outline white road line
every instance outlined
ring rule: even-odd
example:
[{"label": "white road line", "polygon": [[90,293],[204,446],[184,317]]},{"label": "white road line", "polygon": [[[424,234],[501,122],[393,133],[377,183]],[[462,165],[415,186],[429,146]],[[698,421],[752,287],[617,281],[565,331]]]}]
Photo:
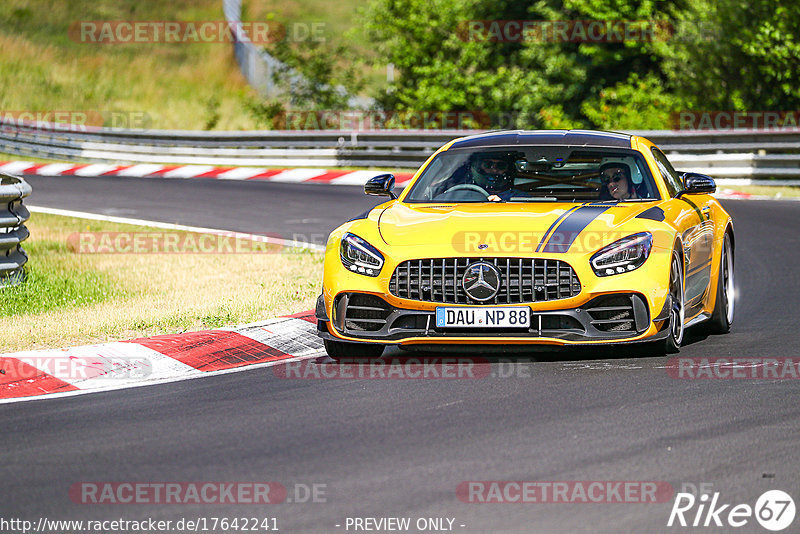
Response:
[{"label": "white road line", "polygon": [[31,213],[41,213],[79,218],[116,223],[172,230],[209,234],[279,245],[290,248],[306,249],[317,252],[325,251],[325,245],[277,238],[268,236],[216,229],[198,227],[121,217],[111,216],[67,210],[26,205]]}]

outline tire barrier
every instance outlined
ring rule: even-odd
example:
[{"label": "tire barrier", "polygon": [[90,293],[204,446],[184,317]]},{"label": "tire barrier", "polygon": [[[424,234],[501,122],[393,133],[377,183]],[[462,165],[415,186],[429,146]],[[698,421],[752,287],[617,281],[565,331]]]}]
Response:
[{"label": "tire barrier", "polygon": [[11,175],[0,173],[0,225],[0,288],[20,284],[24,279],[24,266],[29,258],[21,246],[22,242],[29,237],[29,232],[24,223],[29,219],[30,215],[22,200],[31,193],[33,188],[22,179]]}]

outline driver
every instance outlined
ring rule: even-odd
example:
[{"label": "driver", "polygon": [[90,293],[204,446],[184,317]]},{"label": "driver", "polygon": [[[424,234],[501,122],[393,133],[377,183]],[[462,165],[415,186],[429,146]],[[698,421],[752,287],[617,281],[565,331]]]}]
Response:
[{"label": "driver", "polygon": [[485,190],[489,195],[488,200],[493,201],[509,200],[514,195],[519,196],[520,192],[514,190],[514,155],[507,152],[486,152],[474,154],[470,159],[468,170],[468,176],[471,181]]}]

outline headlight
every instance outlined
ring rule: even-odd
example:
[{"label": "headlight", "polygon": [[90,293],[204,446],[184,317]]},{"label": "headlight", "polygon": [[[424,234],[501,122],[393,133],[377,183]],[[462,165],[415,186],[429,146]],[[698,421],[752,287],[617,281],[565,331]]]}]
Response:
[{"label": "headlight", "polygon": [[351,271],[374,277],[378,276],[384,263],[384,258],[378,250],[361,238],[351,233],[346,233],[341,240],[340,251],[340,257],[343,265]]},{"label": "headlight", "polygon": [[601,249],[591,257],[590,263],[596,275],[601,277],[624,273],[634,270],[641,266],[649,256],[652,246],[652,233],[644,232],[632,235],[619,240]]}]

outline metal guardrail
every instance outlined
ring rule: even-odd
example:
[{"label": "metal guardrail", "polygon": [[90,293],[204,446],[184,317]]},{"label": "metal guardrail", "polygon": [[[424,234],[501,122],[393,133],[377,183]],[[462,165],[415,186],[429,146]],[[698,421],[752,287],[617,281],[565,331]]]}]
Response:
[{"label": "metal guardrail", "polygon": [[31,193],[32,189],[23,179],[0,172],[0,288],[19,284],[24,278],[23,267],[29,258],[21,247],[21,243],[29,237],[29,232],[24,223],[30,218],[30,213],[23,204],[23,199]]},{"label": "metal guardrail", "polygon": [[223,0],[223,9],[225,17],[231,29],[234,40],[234,55],[242,73],[248,81],[248,83],[264,96],[273,96],[277,91],[275,85],[275,75],[285,68],[284,64],[255,45],[244,30],[241,23],[242,5],[242,0]]},{"label": "metal guardrail", "polygon": [[187,131],[100,129],[77,131],[50,125],[22,126],[0,119],[0,152],[23,156],[71,160],[119,163],[162,163],[249,166],[316,166],[329,167],[348,166],[409,168],[418,166],[435,150],[450,139],[470,132],[427,133],[403,132],[372,132],[366,133],[318,131],[313,132],[277,131],[230,132],[203,132]]},{"label": "metal guardrail", "polygon": [[[324,131],[247,131],[202,132],[181,130],[71,129],[56,125],[21,125],[0,117],[0,152],[22,156],[111,163],[140,163],[193,164],[227,166],[306,166],[329,167],[351,166],[364,167],[416,168],[437,148],[456,137],[473,134],[480,131],[424,131],[390,130],[362,132]],[[679,170],[702,172],[724,178],[752,178],[765,177],[800,178],[800,133],[784,131],[686,131],[655,130],[629,132],[646,137],[660,146]]]},{"label": "metal guardrail", "polygon": [[[242,25],[242,0],[223,0],[223,11],[227,22],[232,31],[234,54],[240,70],[250,85],[254,88],[263,96],[274,97],[287,90],[291,91],[307,82],[306,78],[301,74],[253,43]],[[370,105],[374,101],[370,98],[362,99],[355,97],[349,97],[348,102],[352,105]],[[336,90],[344,97],[348,96],[347,90],[343,87],[337,85]]]}]

